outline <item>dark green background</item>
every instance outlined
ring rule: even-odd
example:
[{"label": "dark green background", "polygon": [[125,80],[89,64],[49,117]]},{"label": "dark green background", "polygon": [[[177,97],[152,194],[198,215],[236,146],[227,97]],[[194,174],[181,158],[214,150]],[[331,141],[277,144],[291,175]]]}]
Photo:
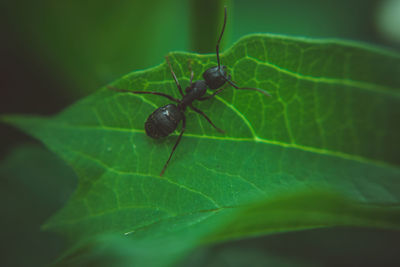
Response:
[{"label": "dark green background", "polygon": [[[9,0],[0,3],[2,36],[1,47],[0,113],[54,114],[81,97],[89,94],[105,84],[129,72],[150,67],[161,63],[168,52],[178,50],[198,52],[213,52],[222,17],[223,1],[188,1],[180,0],[160,1],[50,1],[13,1]],[[73,174],[70,169],[47,152],[41,150],[36,162],[29,161],[37,152],[35,147],[24,148],[11,152],[20,142],[36,142],[9,126],[0,125],[0,159],[12,155],[4,164],[10,167],[1,172],[0,188],[2,213],[1,236],[1,263],[16,266],[31,266],[42,265],[55,257],[62,247],[62,242],[53,235],[39,233],[39,227],[65,200],[74,187]],[[228,23],[223,42],[225,48],[247,33],[263,32],[312,37],[341,38],[356,40],[397,49],[396,44],[386,41],[381,35],[376,22],[377,11],[382,1],[361,0],[341,1],[328,0],[238,1],[228,1]],[[252,259],[261,266],[266,263],[297,264],[321,263],[325,265],[348,264],[392,263],[398,259],[392,245],[400,236],[389,232],[375,232],[345,229],[307,231],[295,234],[286,234],[235,243],[195,252],[188,261],[219,266],[241,264],[232,257],[241,251],[244,258]],[[24,172],[41,165],[44,172],[34,173],[39,177],[34,186],[23,180]],[[7,163],[13,159],[25,162],[24,167]],[[56,170],[63,167],[66,171],[59,175]],[[45,166],[54,166],[54,173]],[[59,183],[52,183],[56,176]],[[264,254],[254,252],[264,250]]]}]

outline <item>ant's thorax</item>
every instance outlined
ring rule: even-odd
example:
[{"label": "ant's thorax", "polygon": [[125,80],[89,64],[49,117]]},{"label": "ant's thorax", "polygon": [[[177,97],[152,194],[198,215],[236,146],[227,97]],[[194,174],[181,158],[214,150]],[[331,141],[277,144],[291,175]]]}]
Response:
[{"label": "ant's thorax", "polygon": [[182,110],[185,110],[187,106],[191,106],[192,102],[204,96],[207,90],[207,85],[205,81],[203,80],[198,80],[193,83],[185,89],[185,93],[186,93],[183,97],[181,101],[178,105]]}]

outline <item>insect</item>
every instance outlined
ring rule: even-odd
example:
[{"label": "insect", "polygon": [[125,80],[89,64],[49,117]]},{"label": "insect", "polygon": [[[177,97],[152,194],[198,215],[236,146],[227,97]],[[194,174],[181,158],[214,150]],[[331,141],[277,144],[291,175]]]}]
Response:
[{"label": "insect", "polygon": [[240,87],[235,84],[231,79],[231,75],[227,75],[227,67],[220,64],[219,49],[220,42],[222,38],[225,29],[227,18],[227,8],[225,5],[224,12],[224,20],[222,30],[216,45],[216,51],[217,61],[218,65],[210,68],[205,71],[202,76],[208,87],[213,90],[219,89],[213,93],[210,98],[217,94],[223,90],[222,86],[227,82],[232,86],[237,89],[244,90],[254,90],[264,94],[269,97],[271,97],[269,93],[263,90],[258,88]]},{"label": "insect", "polygon": [[[219,132],[224,133],[224,131],[217,127],[213,123],[204,112],[193,106],[193,101],[203,101],[212,98],[223,90],[222,86],[227,82],[236,89],[247,90],[254,90],[262,93],[267,96],[271,96],[262,89],[257,88],[239,87],[231,80],[231,75],[228,75],[226,66],[220,64],[219,47],[225,28],[227,19],[227,9],[225,6],[224,13],[224,21],[221,33],[217,42],[216,49],[216,53],[218,66],[215,66],[208,69],[202,75],[204,80],[193,81],[194,74],[191,70],[190,83],[184,93],[180,84],[174,72],[168,57],[166,57],[172,76],[182,98],[178,99],[164,93],[151,91],[132,91],[124,89],[120,89],[110,86],[106,86],[110,89],[119,92],[123,92],[135,94],[150,94],[162,96],[176,103],[177,104],[168,104],[157,109],[149,115],[145,123],[145,131],[148,136],[156,139],[168,136],[175,131],[180,121],[182,121],[182,129],[173,147],[168,159],[164,165],[160,175],[163,175],[169,163],[176,148],[179,144],[186,128],[186,118],[184,113],[188,107],[201,115]],[[205,96],[207,89],[217,90],[212,94]]]},{"label": "insect", "polygon": [[157,92],[133,91],[115,88],[110,86],[108,88],[118,92],[126,92],[136,94],[152,94],[162,96],[178,104],[168,104],[157,109],[152,113],[150,114],[145,123],[145,131],[148,136],[156,139],[170,135],[171,133],[175,131],[180,121],[182,121],[182,129],[168,159],[163,168],[160,174],[161,177],[164,173],[173,154],[181,139],[186,128],[186,118],[184,113],[187,108],[188,107],[201,115],[219,132],[224,133],[224,131],[215,126],[205,113],[192,105],[195,100],[202,101],[209,99],[209,97],[203,97],[207,90],[207,86],[205,82],[201,80],[193,82],[193,70],[191,73],[190,85],[185,90],[186,94],[183,93],[182,88],[173,70],[168,57],[166,57],[172,76],[182,97],[181,99],[177,99],[169,95],[163,93]]}]

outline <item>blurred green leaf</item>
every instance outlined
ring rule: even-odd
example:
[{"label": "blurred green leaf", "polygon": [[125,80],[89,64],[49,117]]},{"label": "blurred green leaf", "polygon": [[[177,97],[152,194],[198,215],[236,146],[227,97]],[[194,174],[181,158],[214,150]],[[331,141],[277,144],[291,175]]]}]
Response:
[{"label": "blurred green leaf", "polygon": [[82,96],[94,91],[101,86],[133,69],[142,69],[155,64],[169,51],[176,49],[186,49],[188,42],[188,29],[186,17],[179,14],[187,13],[187,6],[183,0],[164,1],[160,0],[150,1],[120,1],[111,3],[105,0],[89,1],[83,1],[75,0],[63,2],[56,2],[49,0],[34,2],[25,0],[16,2],[12,1],[5,3],[5,16],[8,20],[11,28],[17,33],[21,43],[30,43],[26,49],[30,51],[50,69],[56,69],[64,79],[60,82],[67,83],[65,87],[70,88],[72,92],[64,92],[75,96]]},{"label": "blurred green leaf", "polygon": [[[172,136],[163,141],[149,139],[144,133],[143,122],[154,109],[168,102],[154,95],[147,96],[118,93],[104,89],[80,101],[54,118],[7,116],[2,119],[20,128],[41,140],[74,167],[81,181],[70,203],[46,224],[45,228],[61,232],[76,242],[106,234],[129,235],[149,254],[137,253],[138,257],[153,259],[159,244],[166,245],[165,255],[178,254],[199,240],[214,241],[309,228],[343,225],[399,229],[399,214],[397,208],[385,207],[399,204],[400,170],[393,166],[399,163],[398,125],[392,119],[400,117],[399,98],[400,78],[397,74],[400,67],[400,56],[359,44],[332,40],[323,41],[266,35],[253,35],[244,38],[222,56],[222,62],[229,67],[235,81],[240,85],[263,88],[271,92],[271,99],[252,91],[238,91],[228,88],[213,100],[195,104],[209,115],[216,125],[226,130],[227,135],[216,133],[204,119],[189,111],[187,131],[164,176],[158,176],[176,138]],[[179,96],[166,63],[155,68],[127,75],[113,84],[118,88],[164,92]],[[187,86],[190,74],[187,66],[190,60],[197,80],[205,69],[215,65],[215,57],[184,53],[172,53],[173,67],[181,83]],[[318,188],[338,192],[346,198],[317,193],[302,195],[297,192]],[[247,203],[258,198],[264,199],[260,205]]]},{"label": "blurred green leaf", "polygon": [[283,233],[222,243],[197,249],[178,266],[181,266],[284,266],[397,266],[400,259],[397,246],[400,235],[400,231],[377,230],[361,228],[347,227],[334,227],[330,228],[323,228]]},{"label": "blurred green leaf", "polygon": [[41,225],[57,210],[63,206],[74,189],[77,181],[76,176],[71,169],[58,157],[39,145],[26,144],[15,148],[0,164],[0,206],[2,213],[2,218],[0,224],[2,231],[0,245],[3,250],[1,262],[3,266],[44,266],[54,260],[62,250],[65,244],[53,234],[40,231]]},{"label": "blurred green leaf", "polygon": [[320,38],[342,38],[375,43],[379,42],[379,38],[376,34],[376,28],[374,21],[376,15],[376,11],[379,7],[380,3],[374,0],[352,0],[346,1],[324,0],[326,1],[312,0],[294,1],[290,0],[270,1],[249,0],[247,1],[232,1],[233,14],[229,14],[233,17],[232,26],[234,39],[250,33],[264,32]]},{"label": "blurred green leaf", "polygon": [[[150,225],[144,226],[133,231],[125,234],[125,238],[120,235],[100,235],[70,250],[64,257],[60,259],[59,264],[70,266],[86,266],[92,264],[96,266],[170,266],[182,259],[188,251],[202,244],[211,244],[210,240],[218,242],[268,233],[275,233],[280,232],[332,226],[362,226],[376,228],[387,228],[400,230],[400,208],[384,207],[369,205],[361,205],[337,195],[327,192],[315,191],[296,193],[277,197],[271,200],[260,201],[256,203],[248,204],[245,208],[235,207],[211,211],[200,211],[196,213],[177,216],[159,221]],[[291,265],[290,259],[281,258],[263,256],[263,261],[274,261]],[[261,256],[259,251],[252,254]]]}]

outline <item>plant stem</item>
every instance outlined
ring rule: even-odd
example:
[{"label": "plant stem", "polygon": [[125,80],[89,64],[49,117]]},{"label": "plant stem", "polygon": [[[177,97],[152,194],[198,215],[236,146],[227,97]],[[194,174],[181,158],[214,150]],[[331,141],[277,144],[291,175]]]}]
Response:
[{"label": "plant stem", "polygon": [[216,42],[220,33],[223,21],[224,11],[224,5],[228,5],[230,1],[224,0],[191,0],[190,10],[191,30],[190,37],[191,35],[190,50],[197,53],[211,53],[215,51]]}]

